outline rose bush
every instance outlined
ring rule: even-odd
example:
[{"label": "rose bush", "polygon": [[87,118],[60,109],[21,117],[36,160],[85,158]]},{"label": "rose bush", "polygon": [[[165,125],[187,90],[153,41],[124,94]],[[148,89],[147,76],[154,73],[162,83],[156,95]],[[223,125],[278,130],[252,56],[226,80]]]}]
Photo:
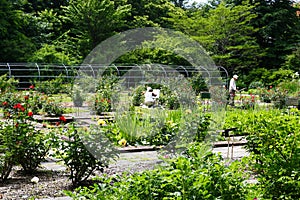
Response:
[{"label": "rose bush", "polygon": [[13,165],[21,165],[25,173],[33,173],[44,159],[51,145],[49,142],[49,137],[48,133],[37,130],[33,123],[32,119],[34,113],[28,109],[29,104],[25,103],[16,103],[13,105],[11,105],[4,103],[6,107],[4,109],[6,114],[6,118],[0,122],[1,127],[0,132],[1,143],[0,147],[2,164],[1,170],[2,178],[3,182],[8,176]]}]

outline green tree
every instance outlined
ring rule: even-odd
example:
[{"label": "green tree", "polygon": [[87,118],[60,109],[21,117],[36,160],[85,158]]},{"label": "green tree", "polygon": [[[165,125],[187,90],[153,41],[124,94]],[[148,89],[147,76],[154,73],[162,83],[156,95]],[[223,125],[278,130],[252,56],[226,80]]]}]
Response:
[{"label": "green tree", "polygon": [[181,8],[185,8],[187,3],[188,3],[189,0],[171,0],[172,3],[174,3],[174,5]]},{"label": "green tree", "polygon": [[296,14],[296,10],[299,10],[293,5],[295,1],[285,0],[286,1],[278,0],[252,0],[253,4],[259,4],[252,9],[259,16],[251,23],[259,30],[254,34],[260,47],[264,52],[264,56],[259,61],[260,66],[269,69],[278,69],[285,61],[287,55],[290,55],[295,48],[295,45],[299,42],[300,30],[300,21]]},{"label": "green tree", "polygon": [[15,6],[12,1],[0,0],[0,41],[1,39],[0,48],[0,62],[19,62],[26,61],[27,57],[35,50],[35,46],[31,39],[24,30],[29,24],[29,20],[28,16],[21,10],[15,9]]},{"label": "green tree", "polygon": [[[130,10],[130,5],[125,5],[116,7],[113,1],[107,0],[71,0],[68,6],[64,7],[65,11],[65,22],[71,30],[65,33],[71,42],[67,45],[73,46],[72,48],[77,48],[81,55],[81,56],[85,56],[95,47],[102,41],[116,33],[123,28],[126,22],[124,19],[128,14]],[[74,47],[74,40],[76,47]]]},{"label": "green tree", "polygon": [[[243,73],[249,71],[249,69],[256,65],[260,55],[259,48],[255,38],[252,35],[258,30],[249,24],[250,22],[255,19],[256,15],[251,12],[252,7],[248,1],[244,1],[242,5],[235,6],[233,5],[226,5],[223,0],[216,8],[211,8],[206,12],[200,9],[198,11],[179,16],[175,15],[170,20],[174,22],[175,28],[180,30],[185,33],[189,34],[203,46],[213,58],[216,64],[225,67],[231,72]],[[207,6],[203,9],[207,10]]]},{"label": "green tree", "polygon": [[20,1],[25,3],[19,8],[24,10],[23,11],[27,13],[32,13],[38,15],[38,13],[45,10],[52,9],[56,12],[62,11],[61,10],[61,6],[67,6],[69,1],[67,0],[46,0],[48,1],[40,0],[25,0],[27,1]]},{"label": "green tree", "polygon": [[147,27],[158,27],[158,26],[166,28],[170,28],[170,24],[168,20],[165,19],[168,18],[170,13],[174,13],[179,8],[174,5],[174,4],[169,1],[171,0],[142,0],[138,1],[134,0],[130,0],[126,1],[132,6],[131,13],[131,15],[127,18],[128,24],[128,28]]},{"label": "green tree", "polygon": [[286,60],[283,66],[284,68],[289,69],[296,71],[299,71],[300,69],[300,46],[297,46],[296,48],[291,54],[286,56]]}]

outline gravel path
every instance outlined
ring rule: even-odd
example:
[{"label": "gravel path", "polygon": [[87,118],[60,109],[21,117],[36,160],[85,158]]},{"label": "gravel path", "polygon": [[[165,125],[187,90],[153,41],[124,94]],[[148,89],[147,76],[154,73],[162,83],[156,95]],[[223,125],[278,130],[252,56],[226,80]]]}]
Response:
[{"label": "gravel path", "polygon": [[[70,189],[71,183],[66,172],[66,167],[52,160],[48,160],[48,162],[42,163],[42,167],[40,171],[36,176],[39,178],[39,182],[36,184],[31,183],[32,176],[21,174],[20,169],[15,167],[14,172],[8,182],[0,185],[0,199],[10,200],[29,199],[33,197],[40,200],[70,200],[70,197],[65,197],[62,191]],[[104,172],[109,175],[112,174],[121,174],[124,172],[132,173],[149,169],[153,169],[156,165],[162,162],[157,152],[155,151],[143,151],[139,152],[121,153],[118,160],[110,165]],[[233,146],[233,160],[238,159],[244,156],[248,155],[242,146]],[[226,159],[228,151],[229,149],[229,157],[231,157],[231,148],[223,147],[218,148],[214,148],[212,152],[219,152]]]},{"label": "gravel path", "polygon": [[[9,180],[5,183],[0,184],[0,199],[11,200],[33,199],[46,200],[70,200],[70,198],[64,196],[63,190],[70,190],[71,182],[68,178],[68,173],[65,166],[49,159],[48,161],[43,163],[39,173],[34,175],[39,178],[39,182],[35,184],[31,182],[33,176],[21,174],[20,168],[14,168]],[[157,152],[155,151],[143,151],[139,152],[121,153],[119,159],[103,171],[108,175],[115,174],[120,174],[124,172],[132,173],[145,170],[152,169],[158,164],[162,162]],[[213,152],[219,152],[225,158],[229,157],[234,160],[242,157],[248,155],[242,146],[234,146],[232,155],[232,148],[223,147],[215,148],[214,147]],[[87,116],[82,116],[82,122],[88,124],[94,122],[88,118],[88,113]]]}]

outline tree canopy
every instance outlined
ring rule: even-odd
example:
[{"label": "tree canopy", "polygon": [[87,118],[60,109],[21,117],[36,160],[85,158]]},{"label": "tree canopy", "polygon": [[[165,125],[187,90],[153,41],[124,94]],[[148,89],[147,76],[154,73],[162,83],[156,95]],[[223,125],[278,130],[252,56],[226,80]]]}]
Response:
[{"label": "tree canopy", "polygon": [[[191,37],[204,47],[216,64],[224,67],[231,73],[237,73],[250,76],[254,72],[262,72],[261,68],[268,70],[285,69],[298,71],[300,67],[299,58],[300,23],[298,11],[300,5],[292,1],[272,0],[210,0],[208,4],[191,5],[192,0],[142,0],[138,1],[132,0],[86,0],[34,1],[30,0],[24,1],[0,0],[0,62],[28,62],[61,63],[69,65],[80,64],[88,53],[100,43],[106,39],[118,33],[131,29],[143,27],[162,27],[179,31]],[[147,49],[131,52],[117,61],[124,62],[151,62],[169,64],[189,64],[188,62],[170,52],[159,49]]]}]

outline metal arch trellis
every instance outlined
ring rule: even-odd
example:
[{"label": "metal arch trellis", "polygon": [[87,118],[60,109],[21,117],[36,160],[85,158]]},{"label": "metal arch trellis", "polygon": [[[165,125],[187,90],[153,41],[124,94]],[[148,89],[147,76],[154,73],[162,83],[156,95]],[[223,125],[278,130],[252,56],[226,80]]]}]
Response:
[{"label": "metal arch trellis", "polygon": [[9,75],[10,79],[12,77],[11,74],[11,70],[10,65],[11,64],[7,63],[7,66],[9,70]]},{"label": "metal arch trellis", "polygon": [[66,71],[66,75],[68,79],[69,77],[67,67],[63,64],[62,64]]},{"label": "metal arch trellis", "polygon": [[188,78],[189,76],[189,74],[185,67],[181,66],[178,66],[175,70],[179,69],[177,68],[182,68],[185,72]]},{"label": "metal arch trellis", "polygon": [[[48,64],[43,65],[36,63],[0,63],[0,71],[1,75],[7,74],[9,78],[13,77],[17,79],[19,78],[23,80],[27,80],[27,84],[31,78],[38,78],[38,80],[46,80],[49,78],[54,78],[58,76],[57,74],[64,71],[67,73],[63,77],[76,79],[81,77],[78,71],[82,66],[70,66],[62,64],[63,65],[46,65]],[[123,70],[134,69],[132,70],[138,69],[141,73],[138,74],[140,79],[145,79],[141,65],[136,64],[132,65],[122,65],[116,64],[108,66],[95,66],[88,64],[84,66],[88,72],[89,70],[92,77],[96,79],[96,68],[103,69],[105,70],[109,67],[114,67],[118,75],[121,76],[125,71]],[[185,73],[187,77],[190,77],[193,71],[198,71],[197,68],[203,70],[203,72],[207,73],[207,77],[210,81],[207,83],[211,85],[211,80],[213,71],[210,71],[203,66],[198,66],[194,67],[190,66],[180,66],[174,67],[175,70],[181,70]],[[224,67],[220,66],[216,66],[219,73],[224,72],[226,77],[220,77],[222,78],[226,78],[226,87],[228,84],[228,71]],[[155,68],[160,68],[163,74],[167,77],[167,73],[163,65],[158,64],[154,64]],[[144,64],[144,66],[148,66],[151,71],[151,64]],[[48,66],[51,69],[47,69]],[[29,72],[24,72],[27,70]],[[34,71],[33,66],[35,69]]]},{"label": "metal arch trellis", "polygon": [[160,64],[158,64],[159,66],[163,71],[166,77],[167,75],[167,73],[165,69],[164,70],[164,66],[163,68]]},{"label": "metal arch trellis", "polygon": [[225,81],[226,79],[225,84],[226,88],[230,87],[229,86],[229,82],[228,79],[229,75],[227,70],[225,70],[227,69],[221,66],[217,66],[217,68],[221,69],[225,72],[226,76]]},{"label": "metal arch trellis", "polygon": [[[118,76],[120,76],[120,72],[118,68],[118,67],[113,64],[111,66],[113,66],[117,71]],[[107,68],[110,67],[110,66],[105,67]]]},{"label": "metal arch trellis", "polygon": [[37,63],[35,63],[36,66],[38,70],[39,77],[38,77],[40,81],[40,75],[41,77],[40,70],[40,69]]},{"label": "metal arch trellis", "polygon": [[89,64],[88,66],[90,67],[93,74],[94,79],[96,76],[95,72],[92,66],[92,65]]},{"label": "metal arch trellis", "polygon": [[207,72],[209,80],[209,85],[211,85],[211,76],[209,72],[206,68],[202,66],[197,66],[200,67],[202,69],[203,69]]}]

